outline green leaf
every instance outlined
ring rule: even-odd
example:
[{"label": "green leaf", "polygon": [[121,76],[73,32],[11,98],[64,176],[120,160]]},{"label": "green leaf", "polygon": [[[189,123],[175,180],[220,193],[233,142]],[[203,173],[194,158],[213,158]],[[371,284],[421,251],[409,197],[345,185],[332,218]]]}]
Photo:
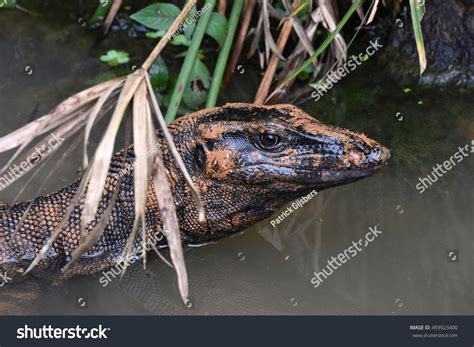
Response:
[{"label": "green leaf", "polygon": [[206,33],[217,41],[221,45],[222,45],[227,35],[228,27],[228,23],[227,18],[215,12],[211,14],[210,20],[206,29]]},{"label": "green leaf", "polygon": [[158,56],[157,60],[153,63],[149,70],[150,79],[154,90],[162,91],[166,89],[168,82],[169,78],[169,74],[168,69],[164,61],[161,56]]},{"label": "green leaf", "polygon": [[170,43],[176,46],[182,45],[185,46],[189,46],[191,42],[183,35],[176,35],[170,42]]},{"label": "green leaf", "polygon": [[196,110],[206,101],[209,88],[211,83],[211,79],[210,74],[207,68],[204,63],[199,60],[196,60],[190,75],[189,80],[185,88],[183,96],[183,101],[185,105],[191,109]]},{"label": "green leaf", "polygon": [[15,0],[0,0],[0,8],[15,8],[17,4],[17,1]]},{"label": "green leaf", "polygon": [[115,66],[127,63],[129,60],[129,55],[127,52],[123,51],[109,50],[106,55],[102,55],[100,58],[101,61],[106,63],[110,66]]},{"label": "green leaf", "polygon": [[156,30],[167,30],[171,25],[176,18],[180,13],[180,11],[178,7],[172,4],[164,3],[155,3],[148,6],[130,16],[130,18],[147,27]]}]

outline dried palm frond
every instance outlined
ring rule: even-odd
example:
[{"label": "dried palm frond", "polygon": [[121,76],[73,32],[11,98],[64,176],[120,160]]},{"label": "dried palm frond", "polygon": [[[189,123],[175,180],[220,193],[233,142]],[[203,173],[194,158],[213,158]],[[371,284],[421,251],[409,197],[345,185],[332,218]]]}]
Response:
[{"label": "dried palm frond", "polygon": [[[134,173],[135,217],[133,228],[124,254],[130,257],[137,230],[142,227],[142,256],[145,265],[146,261],[145,245],[146,241],[145,226],[145,207],[147,192],[151,177],[163,222],[163,234],[167,237],[172,262],[177,273],[179,289],[183,301],[188,301],[188,285],[175,208],[163,161],[162,152],[159,148],[149,157],[156,140],[154,131],[152,109],[162,129],[165,141],[192,191],[199,213],[199,220],[204,222],[204,212],[199,195],[174,144],[160,110],[150,83],[147,71],[195,4],[197,0],[190,0],[148,57],[140,69],[125,77],[107,81],[78,93],[62,102],[50,113],[5,136],[0,138],[0,153],[13,149],[18,148],[3,171],[39,136],[47,133],[56,132],[65,139],[69,138],[80,129],[85,128],[83,165],[85,172],[78,189],[61,221],[30,265],[25,273],[31,271],[45,255],[59,234],[66,225],[72,212],[79,202],[83,200],[83,210],[81,214],[81,243],[73,253],[71,261],[64,270],[91,248],[103,233],[118,191],[117,188],[94,228],[91,229],[92,222],[97,218],[111,159],[113,154],[116,136],[133,99],[133,139],[136,161]],[[104,134],[90,162],[87,153],[87,146],[93,125],[108,112],[112,104],[114,109]],[[121,1],[114,1],[114,6],[119,8]],[[44,155],[36,164],[46,160]]]}]

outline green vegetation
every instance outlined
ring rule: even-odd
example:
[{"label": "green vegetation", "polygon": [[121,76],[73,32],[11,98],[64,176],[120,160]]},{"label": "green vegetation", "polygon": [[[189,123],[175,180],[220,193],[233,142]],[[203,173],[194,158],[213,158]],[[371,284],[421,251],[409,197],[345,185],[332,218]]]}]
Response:
[{"label": "green vegetation", "polygon": [[[160,70],[166,71],[167,78],[159,82],[154,80],[153,85],[161,104],[167,108],[166,121],[170,122],[179,114],[201,108],[215,106],[222,88],[229,80],[242,53],[242,42],[251,40],[248,57],[252,57],[261,46],[265,49],[258,54],[267,68],[255,98],[256,101],[276,102],[282,99],[291,99],[291,93],[299,93],[292,88],[295,77],[306,82],[306,92],[323,80],[327,74],[340,66],[345,61],[348,50],[362,26],[373,20],[379,6],[379,1],[370,1],[364,6],[365,0],[354,0],[342,17],[338,18],[337,12],[342,13],[342,4],[336,0],[318,2],[309,0],[297,1],[282,0],[271,3],[267,0],[258,3],[254,0],[221,1],[230,5],[226,11],[219,13],[216,7],[217,0],[206,0],[201,9],[194,6],[180,26],[169,37],[169,43],[180,48],[183,52],[176,54],[176,58],[185,57],[177,76],[170,75],[165,61],[160,59]],[[147,28],[145,37],[154,40],[163,38],[172,23],[180,13],[179,7],[172,3],[155,2],[129,15],[130,19]],[[420,24],[425,10],[423,2],[419,0],[410,0],[413,26],[420,58],[420,72],[426,68],[426,62]],[[350,41],[343,39],[342,32],[350,20],[357,22],[353,17],[356,12],[362,21]],[[113,55],[100,58],[112,66],[123,64],[127,58]],[[105,18],[113,6],[99,6],[91,19]],[[291,31],[295,31],[298,41],[288,54],[286,46]],[[254,24],[253,35],[248,35],[249,27],[243,24],[251,18],[259,20]],[[217,56],[212,75],[207,55],[215,52]],[[279,32],[278,44],[273,35],[275,29]],[[212,38],[217,46],[207,39]],[[271,93],[270,85],[275,85]],[[318,29],[311,31],[311,26]],[[284,50],[286,58],[281,54]]]},{"label": "green vegetation", "polygon": [[129,62],[129,55],[127,52],[123,51],[109,50],[106,54],[101,56],[100,59],[103,63],[104,62],[113,67],[120,65],[125,64]]}]

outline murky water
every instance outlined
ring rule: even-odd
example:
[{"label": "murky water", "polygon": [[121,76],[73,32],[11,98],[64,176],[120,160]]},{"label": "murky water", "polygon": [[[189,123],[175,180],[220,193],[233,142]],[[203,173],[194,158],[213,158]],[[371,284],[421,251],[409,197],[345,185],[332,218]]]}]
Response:
[{"label": "murky water", "polygon": [[[121,282],[117,278],[103,288],[97,276],[74,278],[58,286],[39,286],[39,296],[30,313],[56,314],[375,314],[472,314],[474,305],[473,266],[473,211],[474,101],[472,93],[452,90],[423,90],[414,86],[401,86],[395,82],[371,59],[336,86],[318,102],[310,100],[299,106],[324,122],[364,132],[392,150],[391,164],[379,174],[359,182],[320,193],[274,228],[270,223],[277,215],[248,229],[242,234],[204,247],[188,249],[185,253],[193,302],[191,310],[181,306],[173,271],[156,259],[144,271],[140,265],[133,266]],[[131,54],[130,68],[141,61],[152,46],[153,41],[129,38],[123,33],[112,33],[102,41],[97,42],[95,33],[84,31],[76,8],[61,8],[54,13],[47,4],[37,10],[44,16],[35,17],[16,11],[0,10],[0,84],[1,136],[44,114],[66,97],[92,84],[111,69],[97,60],[109,49],[127,49]],[[20,198],[31,198],[54,167],[59,166],[40,193],[53,191],[76,179],[82,152],[77,149],[65,163],[56,155],[26,188]],[[246,72],[236,75],[221,101],[251,101],[260,76],[254,67],[244,65]],[[420,195],[417,189],[418,179],[430,174],[433,167],[444,162],[457,152],[459,146],[468,146],[464,158]],[[327,261],[345,251],[375,227],[382,232],[355,256],[329,273]],[[1,192],[1,201],[11,202],[28,180],[29,176]],[[315,287],[314,273],[324,270],[330,274]],[[82,297],[87,304],[83,307],[76,301]]]}]

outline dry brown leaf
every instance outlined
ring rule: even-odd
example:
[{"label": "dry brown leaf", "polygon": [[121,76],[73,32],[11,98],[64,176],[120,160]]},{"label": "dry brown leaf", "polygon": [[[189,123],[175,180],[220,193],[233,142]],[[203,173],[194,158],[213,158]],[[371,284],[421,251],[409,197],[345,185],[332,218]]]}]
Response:
[{"label": "dry brown leaf", "polygon": [[142,239],[142,255],[144,258],[144,263],[146,263],[146,245],[145,222],[145,210],[147,199],[148,184],[151,171],[149,165],[148,154],[151,149],[150,142],[150,131],[154,134],[152,127],[150,127],[151,113],[147,97],[147,91],[146,82],[142,80],[134,96],[133,103],[133,135],[135,159],[134,164],[134,183],[135,213],[133,227],[127,243],[126,260],[132,253],[137,231],[141,224],[143,232]]},{"label": "dry brown leaf", "polygon": [[[10,180],[10,184],[18,180],[25,174],[29,172],[37,165],[43,162],[43,161],[51,156],[61,147],[65,140],[72,136],[83,127],[87,118],[89,113],[84,113],[62,125],[51,134],[45,137],[32,148],[22,155],[17,161],[19,163],[28,163],[32,164],[28,166],[22,171],[22,175],[12,175],[12,179]],[[2,171],[9,167],[19,154],[19,150],[7,163]],[[54,134],[58,139],[65,139],[60,142],[56,140],[56,145],[52,146],[48,143],[53,139],[52,134]],[[46,147],[50,149],[41,155],[37,152],[37,148],[46,148]],[[39,159],[35,163],[31,163],[31,159],[35,153]],[[23,146],[19,148],[23,150]]]},{"label": "dry brown leaf", "polygon": [[170,256],[176,272],[178,280],[178,286],[182,299],[185,304],[188,300],[188,281],[186,268],[182,249],[181,240],[174,202],[170,188],[167,180],[166,169],[163,162],[161,149],[158,149],[155,158],[153,175],[153,182],[156,196],[159,206],[160,214],[163,221],[163,233],[167,239],[168,245],[170,249]]},{"label": "dry brown leaf", "polygon": [[53,111],[30,123],[0,138],[0,153],[17,147],[27,142],[29,143],[32,139],[60,125],[69,120],[71,116],[78,113],[91,102],[96,99],[106,90],[117,81],[114,79],[100,84],[82,91],[68,98],[59,104]]},{"label": "dry brown leaf", "polygon": [[180,155],[175,146],[174,141],[166,125],[166,123],[159,107],[152,87],[151,82],[147,73],[145,73],[145,77],[153,109],[157,117],[158,121],[163,133],[164,137],[168,144],[171,152],[179,167],[182,172],[186,182],[190,189],[197,207],[198,211],[198,217],[200,222],[205,222],[205,213],[199,193],[195,187],[193,182]]},{"label": "dry brown leaf", "polygon": [[[300,42],[306,50],[309,55],[312,55],[314,52],[314,48],[309,37],[308,36],[298,16],[289,16],[291,17],[287,19],[292,21],[293,27],[298,36],[300,40]],[[282,0],[283,3],[287,12],[292,13],[293,9],[289,1],[290,0]],[[317,65],[317,62],[313,60],[313,64]]]},{"label": "dry brown leaf", "polygon": [[115,109],[108,126],[96,150],[92,161],[90,165],[89,175],[87,178],[87,191],[85,197],[83,214],[81,216],[81,229],[84,231],[86,225],[92,221],[95,217],[100,199],[103,193],[103,189],[106,179],[114,149],[115,139],[125,112],[138,86],[143,78],[143,73],[133,73],[128,76],[119,96]]},{"label": "dry brown leaf", "polygon": [[115,99],[119,93],[115,90],[119,88],[125,83],[125,78],[120,79],[102,94],[98,99],[92,110],[86,125],[84,139],[84,149],[83,168],[87,168],[89,161],[88,159],[87,148],[91,131],[96,119],[100,112],[103,108],[105,102],[106,102],[110,99]]},{"label": "dry brown leaf", "polygon": [[370,13],[367,23],[366,23],[367,25],[371,23],[373,20],[377,11],[379,3],[379,0],[374,0],[374,4]]},{"label": "dry brown leaf", "polygon": [[[318,3],[321,10],[321,14],[324,20],[323,24],[325,24],[331,33],[335,31],[337,24],[336,18],[335,18],[331,3],[329,0],[318,0]],[[347,45],[344,39],[341,34],[337,34],[334,40],[335,54],[339,61],[343,62],[347,60]]]},{"label": "dry brown leaf", "polygon": [[269,15],[270,17],[268,6],[268,0],[261,0],[262,2],[263,27],[264,31],[265,42],[266,52],[266,59],[268,60],[270,58],[269,49],[279,58],[284,61],[286,60],[281,53],[277,45],[274,40],[270,30],[270,22]]}]

